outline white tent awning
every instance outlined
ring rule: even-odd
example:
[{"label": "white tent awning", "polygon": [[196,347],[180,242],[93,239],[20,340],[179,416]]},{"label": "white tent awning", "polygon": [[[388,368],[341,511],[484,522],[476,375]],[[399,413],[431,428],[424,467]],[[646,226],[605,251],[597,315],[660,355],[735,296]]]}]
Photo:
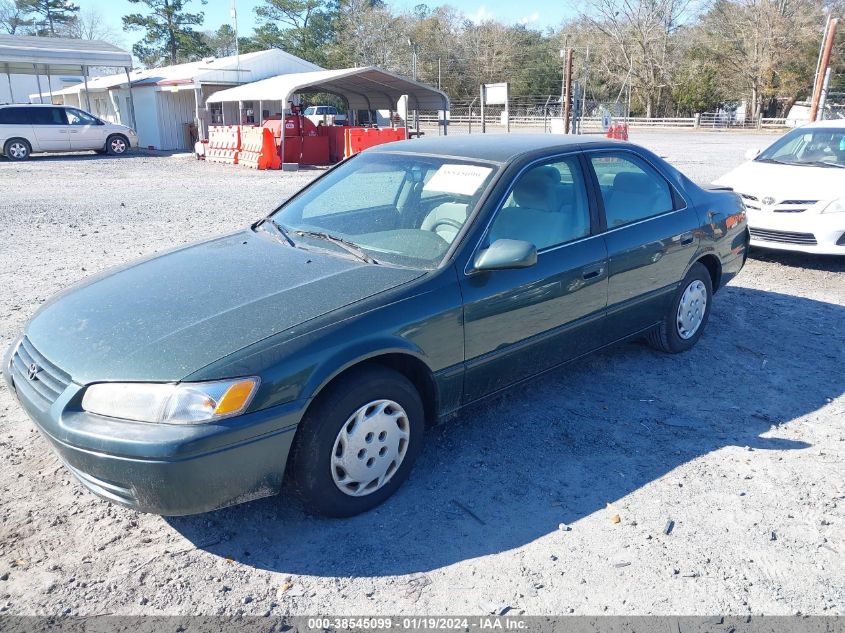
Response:
[{"label": "white tent awning", "polygon": [[113,67],[132,68],[132,58],[130,53],[114,45],[96,40],[44,37],[0,35],[0,72],[14,74],[30,74],[39,73],[64,74],[81,73],[84,67]]},{"label": "white tent awning", "polygon": [[351,109],[356,110],[396,109],[397,101],[404,95],[408,95],[410,109],[448,110],[449,101],[445,93],[427,85],[407,79],[375,67],[344,69],[297,73],[281,75],[217,92],[208,97],[207,102],[270,101],[276,100],[287,103],[292,95],[299,92],[325,92],[341,96],[347,100]]}]

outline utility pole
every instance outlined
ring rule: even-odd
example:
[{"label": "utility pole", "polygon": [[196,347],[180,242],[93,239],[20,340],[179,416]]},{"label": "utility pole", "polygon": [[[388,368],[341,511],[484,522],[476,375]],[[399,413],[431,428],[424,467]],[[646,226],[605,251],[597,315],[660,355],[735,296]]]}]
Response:
[{"label": "utility pole", "polygon": [[565,52],[564,77],[563,79],[564,87],[563,120],[564,134],[570,134],[570,128],[571,109],[572,91],[572,78],[573,50],[569,47]]},{"label": "utility pole", "polygon": [[828,28],[825,37],[825,42],[823,51],[814,88],[812,102],[808,121],[813,122],[817,120],[819,105],[824,86],[825,77],[828,72],[832,50],[835,41],[838,19],[835,18],[830,20]]},{"label": "utility pole", "polygon": [[[412,39],[408,38],[408,44],[411,49],[412,55],[412,79],[417,82],[418,45]],[[415,129],[418,137],[419,135],[419,117],[418,102],[415,106]]]}]

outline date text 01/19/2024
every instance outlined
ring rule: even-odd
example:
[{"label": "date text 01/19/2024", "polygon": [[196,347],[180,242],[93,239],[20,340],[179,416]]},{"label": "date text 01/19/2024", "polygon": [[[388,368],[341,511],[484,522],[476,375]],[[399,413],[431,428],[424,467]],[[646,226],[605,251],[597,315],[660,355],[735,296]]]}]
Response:
[{"label": "date text 01/19/2024", "polygon": [[307,629],[316,631],[330,629],[338,631],[374,631],[395,629],[433,631],[465,630],[527,630],[527,622],[517,617],[508,616],[443,617],[424,616],[399,617],[316,617],[307,619]]}]

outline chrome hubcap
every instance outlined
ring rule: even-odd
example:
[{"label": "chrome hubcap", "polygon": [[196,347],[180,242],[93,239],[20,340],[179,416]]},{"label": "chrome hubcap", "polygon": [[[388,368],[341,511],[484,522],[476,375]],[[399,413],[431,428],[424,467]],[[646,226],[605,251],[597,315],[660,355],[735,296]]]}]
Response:
[{"label": "chrome hubcap", "polygon": [[331,466],[333,480],[340,490],[349,496],[365,496],[382,488],[392,477],[399,468],[407,452],[410,428],[407,414],[399,404],[390,400],[376,400],[361,407],[349,417],[342,427],[334,443]]},{"label": "chrome hubcap", "polygon": [[112,140],[111,145],[112,150],[117,153],[123,153],[126,148],[126,143],[120,138]]},{"label": "chrome hubcap", "polygon": [[683,294],[679,304],[676,322],[678,334],[683,339],[689,339],[697,332],[703,320],[707,304],[707,292],[706,287],[702,281],[695,280],[688,285]]},{"label": "chrome hubcap", "polygon": [[17,158],[24,158],[27,154],[27,150],[26,146],[22,143],[17,142],[11,144],[9,148],[9,152],[12,157]]}]

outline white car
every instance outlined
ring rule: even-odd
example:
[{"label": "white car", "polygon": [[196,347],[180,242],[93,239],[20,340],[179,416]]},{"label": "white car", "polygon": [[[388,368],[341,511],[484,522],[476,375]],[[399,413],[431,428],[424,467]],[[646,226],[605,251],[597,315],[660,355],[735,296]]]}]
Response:
[{"label": "white car", "polygon": [[335,106],[310,106],[305,109],[303,115],[317,126],[321,124],[326,125],[343,125],[347,119],[346,115],[339,112]]},{"label": "white car", "polygon": [[789,132],[762,151],[752,150],[745,157],[754,158],[713,182],[719,186],[729,187],[741,195],[746,207],[752,246],[824,254],[845,254],[845,120],[826,120],[805,125]]},{"label": "white car", "polygon": [[0,150],[10,160],[19,161],[28,159],[32,153],[45,152],[61,152],[91,150],[120,156],[138,144],[136,132],[127,126],[106,122],[83,110],[67,106],[40,104],[11,104],[0,106]]}]

